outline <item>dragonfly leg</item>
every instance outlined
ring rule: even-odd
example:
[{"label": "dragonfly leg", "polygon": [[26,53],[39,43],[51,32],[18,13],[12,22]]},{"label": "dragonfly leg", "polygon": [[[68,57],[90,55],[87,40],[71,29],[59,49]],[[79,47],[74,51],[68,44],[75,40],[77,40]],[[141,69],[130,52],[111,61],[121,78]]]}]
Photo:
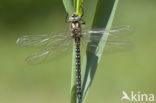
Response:
[{"label": "dragonfly leg", "polygon": [[81,8],[82,12],[81,19],[84,15],[84,10],[81,4]]},{"label": "dragonfly leg", "polygon": [[83,25],[87,24],[86,23],[82,18],[81,23]]}]

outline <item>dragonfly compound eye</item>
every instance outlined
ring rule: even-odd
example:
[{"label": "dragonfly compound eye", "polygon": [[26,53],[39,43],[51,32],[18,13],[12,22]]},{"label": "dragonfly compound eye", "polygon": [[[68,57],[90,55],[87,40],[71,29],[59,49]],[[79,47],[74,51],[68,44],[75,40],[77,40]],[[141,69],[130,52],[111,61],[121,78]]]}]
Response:
[{"label": "dragonfly compound eye", "polygon": [[79,17],[78,15],[76,18],[76,21],[80,21],[81,19],[80,15]]},{"label": "dragonfly compound eye", "polygon": [[72,22],[73,21],[73,17],[69,17],[68,22]]}]

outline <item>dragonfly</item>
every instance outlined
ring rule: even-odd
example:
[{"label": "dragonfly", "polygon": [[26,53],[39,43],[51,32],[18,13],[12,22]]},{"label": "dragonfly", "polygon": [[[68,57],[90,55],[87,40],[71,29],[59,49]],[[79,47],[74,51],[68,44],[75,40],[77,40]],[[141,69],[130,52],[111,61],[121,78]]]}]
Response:
[{"label": "dragonfly", "polygon": [[[83,47],[83,43],[86,44],[90,42],[94,42],[94,44],[90,45],[91,47],[96,48],[99,46],[97,45],[101,37],[104,34],[105,28],[84,29],[82,29],[82,24],[83,26],[84,22],[82,22],[82,17],[75,13],[73,13],[71,17],[69,17],[67,21],[70,22],[70,28],[69,32],[58,33],[52,34],[30,35],[21,37],[18,38],[16,42],[17,44],[26,47],[44,47],[46,48],[42,50],[31,55],[26,58],[25,62],[28,64],[36,64],[44,62],[42,61],[47,61],[52,60],[53,57],[60,52],[61,54],[65,54],[65,52],[72,48],[73,43],[74,43],[75,49],[75,56],[76,78],[77,96],[80,101],[82,99],[81,84],[81,57],[80,52],[81,44]],[[130,31],[130,26],[122,26],[118,27],[112,27],[110,31],[109,37],[107,41],[107,43],[105,49],[109,51],[109,50],[112,51],[114,47],[115,48],[121,50],[129,45],[129,42],[125,41],[119,40],[120,35],[119,33],[123,31]]]}]

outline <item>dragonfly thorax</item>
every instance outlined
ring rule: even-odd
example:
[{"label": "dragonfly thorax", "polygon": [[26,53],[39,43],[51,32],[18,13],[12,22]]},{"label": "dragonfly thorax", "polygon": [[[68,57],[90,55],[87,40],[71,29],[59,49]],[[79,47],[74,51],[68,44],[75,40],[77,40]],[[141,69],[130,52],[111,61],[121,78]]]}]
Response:
[{"label": "dragonfly thorax", "polygon": [[78,21],[74,21],[73,23],[72,21],[70,28],[72,38],[73,37],[81,37],[82,36],[81,33],[81,23]]}]

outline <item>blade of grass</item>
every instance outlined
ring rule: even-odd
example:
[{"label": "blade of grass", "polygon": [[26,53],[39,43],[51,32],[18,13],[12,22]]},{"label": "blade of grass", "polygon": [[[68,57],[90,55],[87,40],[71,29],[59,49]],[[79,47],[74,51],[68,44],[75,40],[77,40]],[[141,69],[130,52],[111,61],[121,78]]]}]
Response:
[{"label": "blade of grass", "polygon": [[76,48],[74,42],[73,44],[73,48],[72,61],[72,66],[71,79],[71,99],[70,103],[76,103],[77,99],[76,94],[76,74],[75,70],[76,66],[75,65],[76,62],[75,59],[76,61],[75,56],[76,58],[75,54],[76,56],[75,49]]},{"label": "blade of grass", "polygon": [[74,13],[73,0],[63,0],[63,2],[65,9],[68,14],[68,15],[72,15],[73,11]]},{"label": "blade of grass", "polygon": [[[89,44],[90,45],[94,44],[92,43],[94,42],[88,43],[86,54],[86,57],[83,62],[83,64],[82,71],[83,69],[82,76],[83,80],[82,89],[83,96],[82,97],[83,101],[81,102],[84,103],[84,101],[88,92],[88,90],[91,85],[95,75],[96,70],[101,58],[102,53],[106,43],[109,33],[109,31],[111,27],[115,13],[116,8],[118,3],[118,0],[98,0],[95,16],[93,22],[92,28],[106,28],[106,30],[99,40],[98,46],[95,50],[95,48],[90,48]],[[91,50],[95,52],[89,52]],[[96,34],[92,34],[90,35],[95,35]],[[92,36],[91,37],[92,40]]]}]

